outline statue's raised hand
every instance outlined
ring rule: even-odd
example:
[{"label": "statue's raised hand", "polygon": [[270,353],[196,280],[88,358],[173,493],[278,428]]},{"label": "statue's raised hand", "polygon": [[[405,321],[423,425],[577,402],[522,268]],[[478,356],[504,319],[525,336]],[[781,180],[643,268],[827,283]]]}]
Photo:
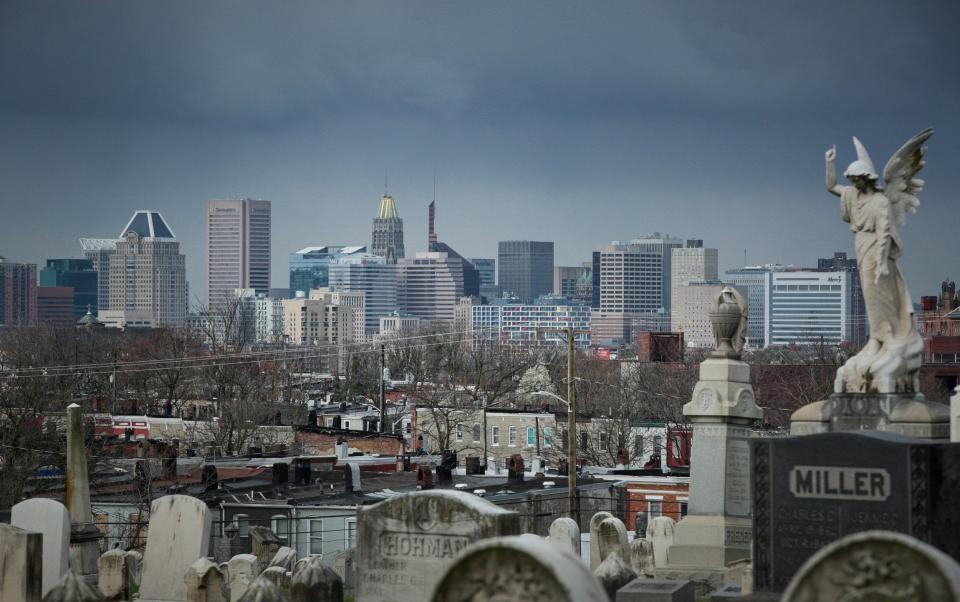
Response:
[{"label": "statue's raised hand", "polygon": [[836,148],[835,146],[825,151],[825,160],[828,162],[834,162],[836,155]]}]

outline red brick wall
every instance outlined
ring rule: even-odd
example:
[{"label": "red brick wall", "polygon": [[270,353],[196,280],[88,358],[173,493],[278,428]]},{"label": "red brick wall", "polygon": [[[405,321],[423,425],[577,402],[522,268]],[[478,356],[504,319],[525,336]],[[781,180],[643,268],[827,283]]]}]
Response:
[{"label": "red brick wall", "polygon": [[627,514],[625,522],[628,530],[635,530],[635,516],[637,512],[648,512],[648,496],[661,496],[662,516],[668,516],[675,521],[679,521],[681,517],[680,512],[681,497],[685,503],[688,496],[688,486],[684,484],[669,483],[661,484],[631,484],[626,485],[626,506]]}]

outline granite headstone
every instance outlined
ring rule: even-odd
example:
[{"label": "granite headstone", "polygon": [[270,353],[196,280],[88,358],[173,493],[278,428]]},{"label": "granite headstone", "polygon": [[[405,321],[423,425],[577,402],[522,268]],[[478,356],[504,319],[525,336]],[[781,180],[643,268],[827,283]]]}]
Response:
[{"label": "granite headstone", "polygon": [[70,530],[70,518],[66,507],[59,502],[45,498],[32,498],[12,506],[10,524],[25,530],[43,534],[43,595],[59,583],[64,573],[68,570],[69,562]]}]

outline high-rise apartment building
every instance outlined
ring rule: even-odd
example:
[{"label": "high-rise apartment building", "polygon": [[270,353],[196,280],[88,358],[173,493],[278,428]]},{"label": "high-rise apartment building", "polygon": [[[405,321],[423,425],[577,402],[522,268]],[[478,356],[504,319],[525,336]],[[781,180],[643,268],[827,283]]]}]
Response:
[{"label": "high-rise apartment building", "polygon": [[331,262],[339,256],[367,252],[367,246],[315,246],[301,249],[289,255],[289,289],[295,294],[298,290],[308,296],[310,290],[329,287],[329,267]]},{"label": "high-rise apartment building", "polygon": [[388,264],[394,264],[400,259],[405,257],[404,250],[403,222],[399,215],[394,198],[385,194],[381,199],[377,215],[373,221],[372,243],[370,247],[370,253],[385,258]]},{"label": "high-rise apartment building", "polygon": [[321,300],[335,305],[349,307],[351,311],[352,332],[351,339],[353,343],[363,343],[367,341],[365,312],[366,296],[364,292],[346,291],[332,291],[328,288],[310,290],[309,299]]},{"label": "high-rise apartment building", "polygon": [[282,300],[284,336],[289,343],[295,345],[344,345],[352,342],[353,326],[352,308],[333,303],[328,299],[316,299],[298,298]]},{"label": "high-rise apartment building", "polygon": [[110,257],[116,250],[117,239],[99,238],[81,238],[79,240],[83,254],[91,263],[93,269],[97,275],[97,301],[93,309],[105,310],[109,309],[109,283]]},{"label": "high-rise apartment building", "polygon": [[335,292],[352,292],[364,294],[364,334],[369,337],[375,335],[379,329],[379,318],[390,315],[399,310],[397,286],[397,266],[386,262],[384,257],[362,252],[349,254],[341,254],[331,262],[329,270],[329,289]]},{"label": "high-rise apartment building", "polygon": [[418,252],[414,258],[406,258],[397,263],[397,282],[398,300],[401,312],[429,321],[454,321],[455,307],[459,299],[464,296],[463,259],[443,252]]},{"label": "high-rise apartment building", "polygon": [[159,212],[148,210],[140,210],[135,213],[121,233],[114,252],[109,256],[109,292],[108,309],[114,312],[143,312],[151,314],[155,326],[175,326],[183,323],[187,315],[188,295],[184,255],[180,253],[179,242]]},{"label": "high-rise apartment building", "polygon": [[93,261],[89,259],[78,259],[67,258],[63,259],[48,259],[44,268],[39,271],[39,287],[70,287],[73,291],[73,321],[80,320],[87,312],[88,308],[92,311],[98,309],[98,274],[93,265]]},{"label": "high-rise apartment building", "polygon": [[628,314],[654,312],[670,308],[670,261],[672,249],[681,246],[682,242],[676,239],[648,238],[633,240],[627,243],[615,242],[597,247],[597,265],[599,273],[599,306],[602,311],[623,312]]},{"label": "high-rise apartment building", "polygon": [[267,200],[237,199],[233,200],[209,200],[206,205],[206,237],[208,304],[211,308],[221,306],[230,299],[235,289],[254,289],[257,293],[268,294],[270,287],[271,249],[271,202]]},{"label": "high-rise apartment building", "polygon": [[[702,240],[694,239],[686,241],[686,247],[671,248],[671,272],[670,281],[672,314],[677,315],[676,298],[679,287],[695,282],[707,282],[719,280],[718,261],[718,250],[714,248],[704,248]],[[686,342],[690,344],[690,338],[686,337]]]},{"label": "high-rise apartment building", "polygon": [[0,327],[25,326],[33,326],[37,320],[37,268],[36,264],[12,262],[0,255]]},{"label": "high-rise apartment building", "polygon": [[500,241],[498,245],[498,283],[502,293],[511,293],[523,302],[530,303],[536,298],[550,293],[553,287],[554,245],[553,241],[534,241],[515,240],[511,241]]}]

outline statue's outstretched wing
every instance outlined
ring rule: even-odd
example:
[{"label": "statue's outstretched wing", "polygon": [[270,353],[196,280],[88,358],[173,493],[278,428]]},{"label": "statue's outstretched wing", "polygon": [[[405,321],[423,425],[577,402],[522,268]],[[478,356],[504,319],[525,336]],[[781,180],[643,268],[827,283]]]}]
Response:
[{"label": "statue's outstretched wing", "polygon": [[933,133],[933,128],[927,128],[910,139],[891,157],[884,168],[883,177],[886,184],[885,194],[891,203],[894,223],[897,227],[903,226],[905,222],[907,213],[915,213],[920,202],[916,196],[922,189],[924,181],[913,177],[924,167],[923,157],[925,150],[924,143]]}]

